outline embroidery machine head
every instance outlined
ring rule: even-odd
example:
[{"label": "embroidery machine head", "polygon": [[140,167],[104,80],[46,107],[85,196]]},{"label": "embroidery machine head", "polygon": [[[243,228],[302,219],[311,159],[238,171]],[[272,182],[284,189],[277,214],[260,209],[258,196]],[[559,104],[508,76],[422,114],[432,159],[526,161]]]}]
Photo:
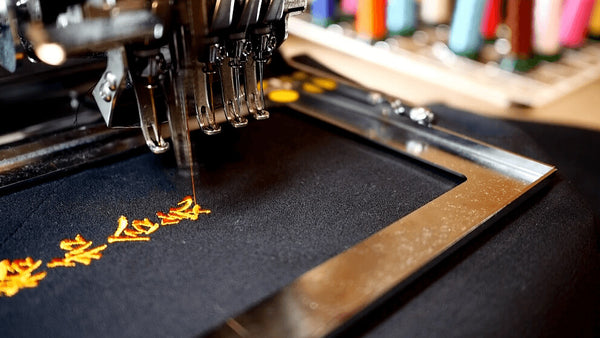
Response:
[{"label": "embroidery machine head", "polygon": [[122,97],[131,96],[137,104],[138,118],[146,143],[153,153],[165,152],[170,146],[164,138],[170,134],[179,167],[188,167],[192,161],[187,121],[192,119],[205,134],[219,133],[221,123],[228,122],[235,127],[246,126],[248,115],[258,120],[268,118],[268,112],[264,108],[264,95],[262,91],[263,68],[273,52],[287,37],[287,19],[289,15],[302,12],[306,8],[307,0],[72,0],[0,0],[0,66],[9,72],[15,72],[21,63],[27,61],[57,66],[63,65],[73,57],[85,56],[90,64],[102,59],[105,69],[92,91],[93,97],[108,127],[123,126],[124,117],[133,109],[120,109]]}]

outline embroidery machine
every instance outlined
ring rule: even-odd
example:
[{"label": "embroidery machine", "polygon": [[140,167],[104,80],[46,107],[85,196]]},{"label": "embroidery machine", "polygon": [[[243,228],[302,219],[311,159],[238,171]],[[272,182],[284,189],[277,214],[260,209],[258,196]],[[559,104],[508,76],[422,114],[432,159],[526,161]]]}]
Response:
[{"label": "embroidery machine", "polygon": [[[1,100],[8,103],[34,96],[47,96],[48,80],[54,84],[53,97],[64,94],[68,83],[77,85],[68,89],[75,106],[83,84],[79,80],[104,67],[104,71],[96,76],[91,94],[108,127],[139,125],[146,143],[153,153],[162,153],[170,149],[165,134],[170,134],[178,165],[186,169],[191,163],[187,118],[196,119],[195,125],[207,134],[219,134],[222,122],[230,122],[235,128],[246,126],[250,115],[258,121],[270,117],[264,106],[263,78],[264,67],[274,51],[287,37],[287,17],[305,10],[306,0],[199,1],[139,0],[23,1],[1,0],[0,5],[0,64],[5,71],[0,78],[4,91]],[[52,121],[48,126],[40,127],[45,133],[60,126],[60,122]],[[127,109],[133,100],[138,109]],[[41,168],[31,177],[43,174]],[[168,130],[161,125],[168,121]],[[33,77],[36,83],[27,82]],[[14,140],[10,135],[6,140]]]}]

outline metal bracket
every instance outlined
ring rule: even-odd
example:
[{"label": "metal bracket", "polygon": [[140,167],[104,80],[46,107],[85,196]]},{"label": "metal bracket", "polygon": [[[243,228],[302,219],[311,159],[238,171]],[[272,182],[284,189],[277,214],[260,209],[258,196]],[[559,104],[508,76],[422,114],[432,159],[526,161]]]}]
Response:
[{"label": "metal bracket", "polygon": [[117,98],[126,85],[126,75],[128,72],[127,60],[125,50],[123,46],[107,51],[107,65],[104,73],[94,88],[92,94],[103,117],[108,127],[112,127],[112,119]]}]

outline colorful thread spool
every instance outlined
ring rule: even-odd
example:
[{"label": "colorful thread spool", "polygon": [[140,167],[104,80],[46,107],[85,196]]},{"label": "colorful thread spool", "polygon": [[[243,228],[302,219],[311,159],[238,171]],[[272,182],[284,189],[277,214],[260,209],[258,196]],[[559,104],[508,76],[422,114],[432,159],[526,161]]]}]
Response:
[{"label": "colorful thread spool", "polygon": [[386,0],[359,0],[356,16],[355,18],[356,30],[360,38],[367,39],[381,39],[385,37],[386,33]]},{"label": "colorful thread spool", "polygon": [[485,6],[481,23],[481,31],[482,37],[486,40],[494,40],[496,37],[496,31],[498,26],[502,20],[502,0],[487,0]]},{"label": "colorful thread spool", "polygon": [[457,0],[456,7],[454,13],[450,30],[449,43],[449,48],[456,54],[469,57],[475,57],[481,48],[482,40],[480,28],[485,2],[484,0]]},{"label": "colorful thread spool", "polygon": [[594,0],[565,0],[563,7],[563,11],[560,22],[560,30],[559,37],[561,45],[568,48],[575,48],[579,47],[584,43],[586,33],[594,4]]},{"label": "colorful thread spool", "polygon": [[559,38],[561,10],[563,4],[563,0],[536,0],[534,7],[534,33],[533,48],[534,52],[546,58],[548,57],[552,58],[560,53],[560,42]]},{"label": "colorful thread spool", "polygon": [[410,35],[415,31],[416,23],[416,4],[414,0],[388,0],[386,22],[387,30],[394,35]]}]

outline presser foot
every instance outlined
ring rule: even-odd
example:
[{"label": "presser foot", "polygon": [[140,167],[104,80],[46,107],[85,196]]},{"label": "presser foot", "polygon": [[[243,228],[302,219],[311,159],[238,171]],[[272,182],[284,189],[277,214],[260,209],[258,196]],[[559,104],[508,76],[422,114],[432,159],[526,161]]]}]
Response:
[{"label": "presser foot", "polygon": [[241,86],[241,74],[240,70],[245,67],[247,57],[250,52],[248,43],[243,39],[239,39],[231,42],[227,51],[227,62],[222,62],[220,67],[222,88],[223,92],[223,107],[226,119],[230,122],[232,126],[236,128],[244,127],[248,124],[248,120],[244,117],[250,114],[246,101],[244,93]]},{"label": "presser foot", "polygon": [[246,101],[250,114],[257,120],[264,120],[269,118],[269,112],[265,110],[263,85],[262,78],[262,64],[259,63],[258,67],[261,72],[260,79],[257,79],[256,73],[257,69],[257,63],[254,59],[249,59],[244,68],[245,74],[245,93]]},{"label": "presser foot", "polygon": [[134,88],[138,103],[140,119],[140,126],[144,138],[148,147],[153,153],[158,154],[166,152],[169,148],[169,144],[162,137],[156,113],[156,108],[154,98],[154,91],[158,88],[153,85],[146,85],[134,82]]},{"label": "presser foot", "polygon": [[195,116],[201,130],[208,135],[213,135],[221,132],[221,128],[217,120],[214,105],[214,94],[213,90],[215,71],[211,69],[215,67],[206,64],[202,69],[199,67],[194,67],[192,76],[194,76],[194,94],[196,106],[196,112]]},{"label": "presser foot", "polygon": [[157,91],[162,91],[161,81],[160,77],[165,74],[165,61],[163,56],[159,53],[152,52],[147,54],[143,53],[133,56],[139,60],[144,60],[147,64],[139,73],[133,74],[129,70],[129,78],[134,90],[137,101],[140,120],[140,127],[147,145],[153,153],[158,154],[166,152],[169,148],[169,144],[163,138],[161,134],[160,123],[157,114],[157,100],[162,95],[157,95]]},{"label": "presser foot", "polygon": [[241,100],[241,91],[239,87],[239,68],[234,68],[226,64],[224,64],[221,69],[223,94],[223,109],[227,120],[233,127],[237,128],[244,127],[248,124],[248,120],[242,115],[247,115],[248,109],[244,101]]}]

